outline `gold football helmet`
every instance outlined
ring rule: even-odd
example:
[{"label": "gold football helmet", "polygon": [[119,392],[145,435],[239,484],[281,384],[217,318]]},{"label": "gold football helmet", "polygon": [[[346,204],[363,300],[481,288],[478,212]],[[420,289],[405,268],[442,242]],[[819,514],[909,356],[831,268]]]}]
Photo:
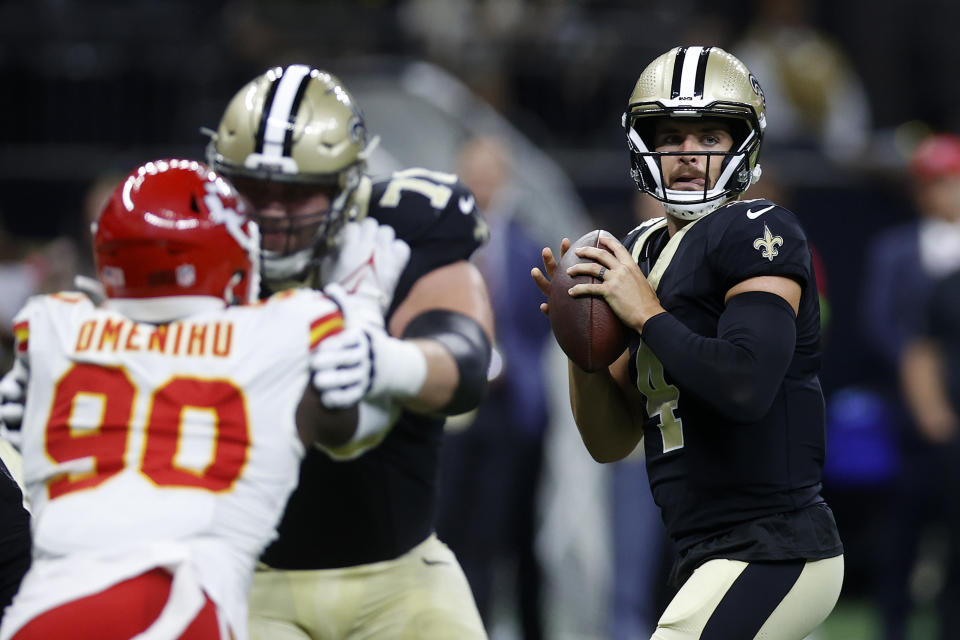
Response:
[{"label": "gold football helmet", "polygon": [[[760,177],[759,153],[766,122],[764,95],[758,81],[739,59],[717,47],[690,46],[675,48],[658,57],[645,68],[636,83],[622,119],[631,153],[632,175],[640,190],[660,200],[668,213],[682,219],[693,220],[709,213],[744,191]],[[706,156],[708,176],[711,161],[720,161],[722,169],[714,185],[706,182],[703,190],[685,191],[666,188],[660,158],[665,155],[679,155],[685,152],[653,152],[652,136],[656,119],[665,118],[712,118],[729,120],[734,143],[729,152],[703,151],[696,154]]]},{"label": "gold football helmet", "polygon": [[329,73],[303,65],[271,68],[240,89],[229,103],[207,148],[208,164],[231,181],[253,206],[253,218],[260,224],[263,251],[262,266],[265,280],[276,281],[300,277],[334,239],[345,221],[345,213],[364,173],[367,158],[378,140],[368,138],[363,116],[352,96],[338,79]]}]

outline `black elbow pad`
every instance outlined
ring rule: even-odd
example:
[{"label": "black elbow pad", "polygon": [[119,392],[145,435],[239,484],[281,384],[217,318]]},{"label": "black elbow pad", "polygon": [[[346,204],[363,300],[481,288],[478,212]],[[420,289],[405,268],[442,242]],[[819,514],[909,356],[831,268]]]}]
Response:
[{"label": "black elbow pad", "polygon": [[435,309],[424,312],[411,320],[403,334],[403,339],[413,339],[417,338],[434,340],[443,345],[452,355],[458,368],[459,382],[449,403],[441,409],[442,414],[453,415],[466,412],[476,408],[485,396],[487,385],[487,376],[491,355],[491,344],[484,330],[473,318],[458,312],[442,309]]}]

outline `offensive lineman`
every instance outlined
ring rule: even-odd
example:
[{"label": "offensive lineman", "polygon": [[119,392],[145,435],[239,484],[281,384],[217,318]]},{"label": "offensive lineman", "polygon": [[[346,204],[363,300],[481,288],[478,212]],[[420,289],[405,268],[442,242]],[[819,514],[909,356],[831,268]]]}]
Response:
[{"label": "offensive lineman", "polygon": [[467,259],[487,238],[487,227],[476,209],[474,197],[454,175],[414,168],[377,180],[365,174],[366,160],[376,141],[369,139],[361,112],[347,89],[331,74],[299,64],[269,70],[240,89],[228,105],[207,150],[209,163],[227,176],[252,203],[264,236],[263,273],[267,288],[320,287],[339,282],[349,291],[364,266],[347,248],[341,226],[347,221],[374,217],[411,246],[411,257],[384,315],[363,322],[386,325],[389,334],[398,338],[373,365],[394,382],[360,404],[360,417],[376,413],[392,425],[379,445],[362,456],[346,447],[331,454],[309,450],[279,529],[279,537],[266,551],[255,577],[251,600],[251,633],[260,640],[359,638],[473,639],[486,637],[465,576],[451,551],[433,534],[438,454],[445,416],[474,410],[484,395],[493,333],[492,310],[481,275]]},{"label": "offensive lineman", "polygon": [[[587,449],[600,463],[624,458],[643,438],[651,489],[679,554],[672,575],[680,590],[664,612],[652,637],[656,640],[777,638],[803,639],[828,616],[839,596],[843,574],[842,546],[832,513],[820,495],[824,448],[824,401],[818,378],[820,364],[819,307],[811,257],[804,232],[794,214],[767,200],[735,200],[760,174],[758,158],[767,113],[759,83],[737,58],[716,47],[677,47],[653,60],[640,75],[623,118],[638,188],[663,202],[666,216],[643,223],[619,242],[603,242],[604,248],[577,249],[579,257],[591,259],[567,269],[570,274],[596,276],[602,282],[573,286],[570,295],[601,294],[632,332],[627,351],[606,371],[590,374],[570,364],[570,393],[574,416]],[[549,248],[543,249],[545,273],[535,268],[532,276],[546,295],[558,263]],[[564,238],[561,253],[571,246]]]},{"label": "offensive lineman", "polygon": [[[4,380],[4,408],[21,405],[24,474],[34,514],[34,561],[0,629],[2,639],[155,640],[244,640],[247,636],[247,596],[256,558],[272,538],[306,445],[337,447],[362,439],[353,405],[378,378],[370,366],[370,344],[364,333],[345,328],[340,305],[318,291],[291,291],[257,304],[259,234],[232,186],[199,162],[173,159],[147,163],[130,174],[113,193],[97,223],[94,240],[97,273],[108,297],[101,308],[79,292],[37,296],[16,317],[16,365]],[[383,227],[365,249],[386,287],[395,284],[410,250]],[[356,296],[351,305],[379,304]]]}]

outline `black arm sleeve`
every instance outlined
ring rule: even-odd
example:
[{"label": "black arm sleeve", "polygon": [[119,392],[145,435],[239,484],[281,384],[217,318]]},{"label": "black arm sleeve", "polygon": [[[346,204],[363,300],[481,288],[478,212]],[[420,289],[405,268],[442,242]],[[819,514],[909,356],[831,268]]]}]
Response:
[{"label": "black arm sleeve", "polygon": [[469,316],[458,312],[442,309],[434,309],[423,312],[411,320],[404,331],[403,338],[423,338],[437,341],[447,349],[453,357],[458,370],[459,382],[449,403],[439,410],[445,415],[453,415],[467,412],[477,408],[486,394],[488,379],[487,375],[490,362],[492,349],[489,339],[479,323]]},{"label": "black arm sleeve", "polygon": [[726,418],[738,422],[754,422],[763,417],[771,406],[793,357],[796,339],[796,319],[792,308],[786,300],[774,293],[751,291],[732,297],[719,319],[716,338],[708,338],[694,333],[669,313],[662,313],[648,320],[643,329],[642,338],[663,365],[666,372],[683,390],[691,392]]}]

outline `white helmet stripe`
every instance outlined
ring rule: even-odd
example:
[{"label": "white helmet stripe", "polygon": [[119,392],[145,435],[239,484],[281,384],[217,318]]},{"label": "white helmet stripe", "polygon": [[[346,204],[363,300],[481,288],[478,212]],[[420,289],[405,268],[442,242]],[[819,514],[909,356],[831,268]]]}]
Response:
[{"label": "white helmet stripe", "polygon": [[279,82],[270,105],[266,120],[263,139],[263,156],[267,158],[279,158],[283,156],[284,142],[288,129],[292,109],[301,83],[310,71],[310,67],[303,65],[291,65],[286,68]]},{"label": "white helmet stripe", "polygon": [[695,82],[697,74],[697,68],[701,59],[701,54],[703,47],[698,46],[688,47],[685,55],[683,59],[683,65],[681,75],[680,90],[679,97],[694,97]]}]

